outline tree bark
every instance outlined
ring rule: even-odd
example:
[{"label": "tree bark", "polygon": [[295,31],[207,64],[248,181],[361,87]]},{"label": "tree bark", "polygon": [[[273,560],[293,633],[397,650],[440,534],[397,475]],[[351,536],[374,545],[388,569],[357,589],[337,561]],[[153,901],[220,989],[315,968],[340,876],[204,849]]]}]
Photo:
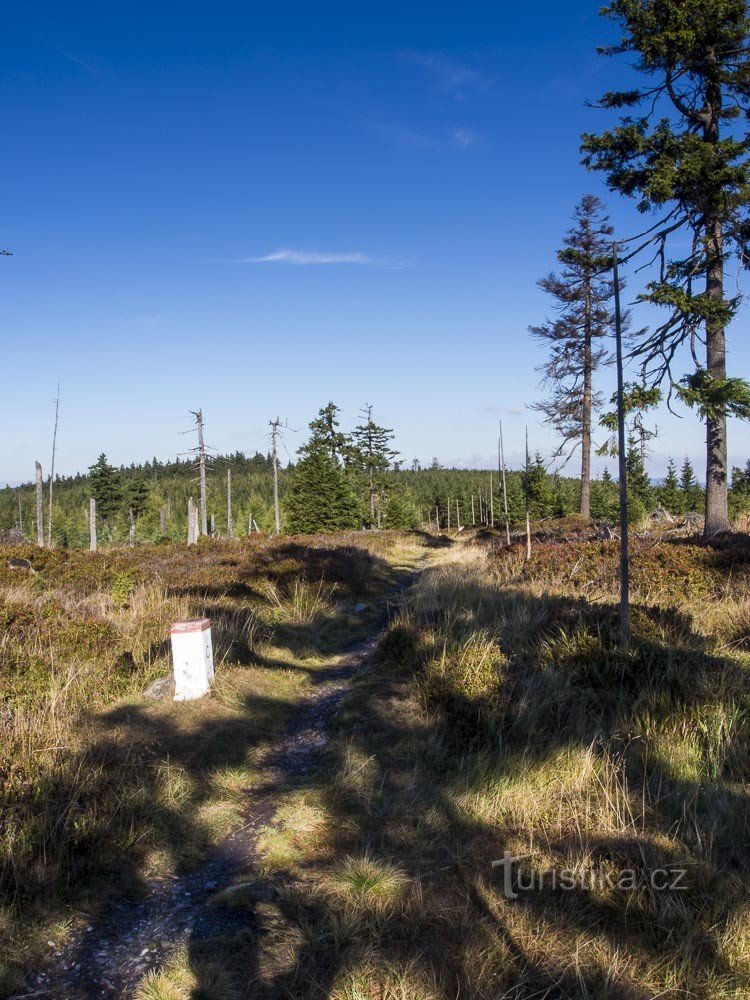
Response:
[{"label": "tree bark", "polygon": [[202,410],[199,410],[197,418],[198,428],[199,452],[200,503],[200,522],[201,534],[204,536],[208,535],[207,506],[206,458],[206,454],[203,427],[203,419]]},{"label": "tree bark", "polygon": [[281,531],[281,521],[279,497],[279,482],[278,473],[279,469],[277,443],[280,424],[280,420],[278,416],[275,420],[271,422],[272,430],[272,451],[273,473],[273,496],[274,506],[275,534],[279,535]]},{"label": "tree bark", "polygon": [[[712,413],[707,416],[706,427],[707,458],[706,465],[706,506],[704,535],[707,539],[719,532],[730,530],[728,507],[727,442],[727,421],[725,412]],[[722,256],[723,242],[721,223],[717,221],[712,224],[712,231],[709,235],[711,263],[707,273],[707,297],[720,303],[724,299],[723,262]],[[716,379],[726,379],[725,329],[721,323],[708,321],[706,325],[706,354],[708,375]]]},{"label": "tree bark", "polygon": [[36,483],[35,487],[36,491],[36,509],[37,531],[37,545],[44,548],[45,542],[43,516],[43,490],[42,467],[40,463],[36,460],[35,467]]},{"label": "tree bark", "polygon": [[49,486],[49,508],[47,532],[48,532],[48,547],[52,548],[53,542],[53,491],[56,449],[56,439],[58,426],[59,408],[59,391],[60,387],[58,383],[57,392],[57,396],[55,402],[55,416],[53,436]]},{"label": "tree bark", "polygon": [[90,545],[90,552],[97,552],[97,525],[96,502],[95,498],[90,498],[89,505],[89,523]]},{"label": "tree bark", "polygon": [[[708,413],[706,421],[706,504],[704,537],[708,538],[719,532],[730,530],[728,509],[727,430],[726,412]],[[716,216],[707,218],[706,233],[708,264],[706,279],[706,293],[709,300],[718,304],[724,302],[724,249],[722,220]],[[709,319],[706,324],[706,367],[708,375],[715,379],[726,379],[726,361],[725,330],[722,321]],[[719,126],[722,107],[721,85],[717,77],[711,77],[706,92],[706,105],[710,112],[709,119],[704,130],[704,141],[717,145],[719,141]]]},{"label": "tree bark", "polygon": [[229,467],[227,470],[227,534],[229,538],[234,538],[234,525],[232,511],[232,483],[231,470]]},{"label": "tree bark", "polygon": [[188,503],[188,526],[187,541],[188,545],[195,544],[198,539],[198,524],[197,513],[193,498],[189,496]]},{"label": "tree bark", "polygon": [[584,370],[582,416],[581,459],[581,479],[580,514],[586,518],[590,518],[591,441],[592,425],[592,343],[591,320],[590,277],[587,272],[585,283],[584,318]]}]

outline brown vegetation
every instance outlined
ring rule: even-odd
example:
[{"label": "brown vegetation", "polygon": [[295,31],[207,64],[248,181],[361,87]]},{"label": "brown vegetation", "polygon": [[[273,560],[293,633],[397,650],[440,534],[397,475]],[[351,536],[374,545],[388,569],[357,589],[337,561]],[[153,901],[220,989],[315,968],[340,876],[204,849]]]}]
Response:
[{"label": "brown vegetation", "polygon": [[[750,771],[746,636],[750,549],[745,542],[719,550],[681,543],[641,543],[634,546],[634,648],[625,656],[616,650],[616,543],[546,543],[526,565],[523,553],[488,540],[454,545],[425,573],[381,645],[378,662],[349,698],[324,776],[303,790],[291,791],[267,843],[267,875],[279,888],[278,902],[263,917],[274,928],[272,948],[259,944],[251,965],[260,971],[240,995],[354,998],[595,998],[646,1000],[655,997],[745,998],[750,991],[749,822],[747,783]],[[516,858],[515,875],[545,885],[506,899],[501,872],[491,866],[509,850]],[[685,891],[654,888],[651,872],[684,868]],[[571,870],[579,881],[568,891],[551,885],[551,872]],[[618,875],[633,871],[637,885],[620,889]],[[275,958],[285,947],[293,959],[282,966]],[[241,983],[244,956],[234,968]]]},{"label": "brown vegetation", "polygon": [[[279,736],[312,679],[342,646],[368,631],[380,612],[353,613],[355,602],[390,590],[406,555],[397,535],[213,542],[190,550],[181,545],[109,550],[96,555],[68,550],[11,549],[7,556],[32,560],[37,574],[24,577],[0,564],[0,991],[12,989],[19,968],[33,963],[64,937],[76,912],[100,909],[111,896],[143,894],[149,879],[190,867],[208,845],[241,823],[257,755]],[[180,706],[145,701],[142,694],[149,681],[170,672],[168,636],[172,621],[206,615],[211,618],[218,678],[211,698]]]}]

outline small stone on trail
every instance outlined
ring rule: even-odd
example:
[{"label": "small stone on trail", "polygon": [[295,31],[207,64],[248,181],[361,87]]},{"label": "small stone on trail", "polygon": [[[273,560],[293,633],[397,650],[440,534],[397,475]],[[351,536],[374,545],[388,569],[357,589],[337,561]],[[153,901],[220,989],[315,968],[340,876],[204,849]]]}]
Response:
[{"label": "small stone on trail", "polygon": [[154,700],[167,700],[172,698],[174,694],[174,681],[173,677],[167,676],[155,679],[144,691],[144,697]]}]

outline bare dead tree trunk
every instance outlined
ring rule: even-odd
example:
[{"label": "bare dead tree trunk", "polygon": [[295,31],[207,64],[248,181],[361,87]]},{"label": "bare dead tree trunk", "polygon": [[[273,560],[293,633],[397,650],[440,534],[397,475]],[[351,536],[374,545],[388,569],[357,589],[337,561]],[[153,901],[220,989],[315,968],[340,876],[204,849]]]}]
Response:
[{"label": "bare dead tree trunk", "polygon": [[439,507],[437,504],[435,509],[436,513],[436,532],[439,533],[440,531],[440,524]]},{"label": "bare dead tree trunk", "polygon": [[278,535],[281,531],[281,524],[279,494],[278,465],[278,451],[277,446],[280,423],[279,416],[271,423],[272,431],[272,451],[273,473],[273,486],[275,529],[275,534]]},{"label": "bare dead tree trunk", "polygon": [[450,531],[451,525],[451,507],[450,498],[448,497],[446,510],[447,512],[447,530]]},{"label": "bare dead tree trunk", "polygon": [[508,510],[506,476],[502,428],[502,423],[500,420],[499,425],[499,451],[500,465],[502,480],[503,499],[506,536],[506,541],[508,548],[510,545],[509,517]]},{"label": "bare dead tree trunk", "polygon": [[197,514],[194,501],[192,497],[189,497],[188,502],[188,523],[187,542],[189,546],[196,543],[198,539],[198,525]]},{"label": "bare dead tree trunk", "polygon": [[618,419],[618,453],[620,528],[620,648],[624,650],[628,649],[630,636],[629,613],[629,539],[627,477],[625,433],[625,417],[622,344],[622,323],[618,261],[619,249],[616,243],[613,247],[613,268],[616,334],[617,415]]},{"label": "bare dead tree trunk", "polygon": [[206,453],[204,435],[204,427],[202,409],[196,412],[196,420],[198,428],[199,475],[200,479],[200,518],[201,532],[204,536],[208,534],[207,509]]},{"label": "bare dead tree trunk", "polygon": [[494,528],[494,502],[493,479],[492,471],[490,471],[489,478],[489,494],[490,516],[490,526]]},{"label": "bare dead tree trunk", "polygon": [[35,480],[36,504],[37,538],[37,545],[44,548],[45,540],[43,518],[43,489],[42,466],[37,460],[35,463]]},{"label": "bare dead tree trunk", "polygon": [[90,546],[90,552],[97,552],[97,525],[96,500],[92,497],[89,501],[89,524]]},{"label": "bare dead tree trunk", "polygon": [[162,536],[166,535],[166,512],[163,506],[159,511],[159,517],[160,533]]},{"label": "bare dead tree trunk", "polygon": [[58,425],[60,396],[59,391],[60,387],[58,382],[57,393],[55,401],[55,417],[53,435],[52,451],[49,484],[49,499],[48,526],[48,546],[52,548],[53,518],[53,493],[54,473],[56,449],[56,440]]},{"label": "bare dead tree trunk", "polygon": [[472,493],[471,498],[471,508],[472,526],[475,526],[476,523],[475,514],[474,496]]},{"label": "bare dead tree trunk", "polygon": [[132,509],[128,509],[129,521],[129,543],[130,547],[135,547],[135,541],[136,521],[134,513]]},{"label": "bare dead tree trunk", "polygon": [[528,438],[528,427],[526,427],[525,460],[526,464],[525,475],[525,509],[526,531],[526,561],[530,561],[531,555],[530,511],[530,504],[529,489],[530,483],[529,479],[530,465]]},{"label": "bare dead tree trunk", "polygon": [[456,499],[455,503],[456,505],[456,524],[457,530],[461,530],[460,513],[459,499]]},{"label": "bare dead tree trunk", "polygon": [[228,538],[234,538],[234,527],[232,511],[232,477],[231,468],[227,468],[227,528]]}]

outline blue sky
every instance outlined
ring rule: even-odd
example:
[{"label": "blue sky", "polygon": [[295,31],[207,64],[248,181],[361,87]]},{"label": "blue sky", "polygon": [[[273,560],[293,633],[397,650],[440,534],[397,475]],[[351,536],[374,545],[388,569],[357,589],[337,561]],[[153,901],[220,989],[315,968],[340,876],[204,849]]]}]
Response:
[{"label": "blue sky", "polygon": [[[56,384],[62,395],[57,467],[65,474],[88,467],[102,450],[117,464],[183,451],[190,409],[204,408],[208,439],[218,450],[266,450],[268,420],[278,414],[303,430],[321,404],[334,399],[351,427],[363,402],[374,403],[376,418],[394,428],[403,457],[469,466],[494,461],[498,418],[503,418],[510,463],[519,463],[526,422],[532,446],[550,456],[556,442],[525,405],[540,397],[536,370],[544,355],[525,330],[549,310],[535,281],[551,267],[575,202],[587,191],[604,194],[602,181],[579,166],[579,133],[604,127],[612,118],[584,104],[626,77],[627,65],[595,54],[614,32],[588,0],[520,5],[408,3],[10,4],[0,42],[0,91],[4,137],[1,176],[0,244],[15,255],[0,259],[0,319],[4,331],[2,413],[1,481],[29,480],[37,457],[48,467]],[[661,415],[652,472],[660,475],[666,454],[689,455],[703,467],[703,431],[695,418]],[[747,372],[750,356],[742,314],[730,336],[732,374]],[[629,236],[642,223],[631,204],[605,196],[618,232]],[[746,430],[735,424],[729,446],[732,462],[746,461]],[[288,432],[291,453],[304,435]],[[600,383],[610,393],[610,373]]]}]

